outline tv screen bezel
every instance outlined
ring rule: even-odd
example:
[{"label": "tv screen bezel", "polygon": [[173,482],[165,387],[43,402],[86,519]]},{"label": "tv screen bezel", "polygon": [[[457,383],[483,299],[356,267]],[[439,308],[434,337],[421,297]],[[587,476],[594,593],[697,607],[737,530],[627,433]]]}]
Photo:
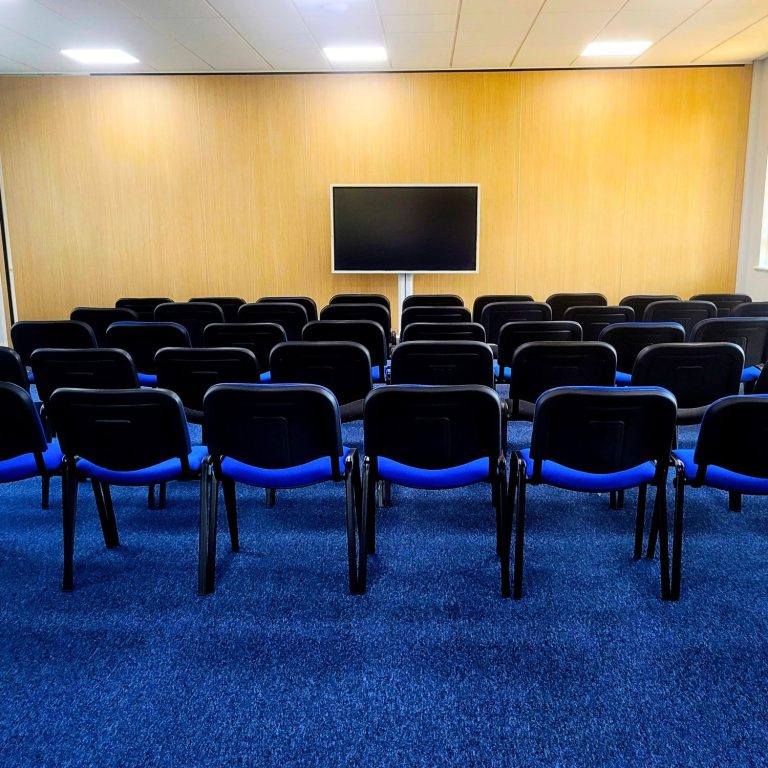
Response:
[{"label": "tv screen bezel", "polygon": [[[480,270],[480,183],[384,183],[380,184],[362,183],[349,184],[341,183],[331,183],[330,188],[331,266],[331,274],[473,274],[478,274]],[[347,270],[336,269],[335,264],[334,209],[334,189],[339,188],[448,188],[455,188],[458,187],[474,188],[477,192],[476,217],[476,233],[475,270],[412,270],[405,272],[401,270],[385,270],[377,269],[365,270],[361,269]]]}]

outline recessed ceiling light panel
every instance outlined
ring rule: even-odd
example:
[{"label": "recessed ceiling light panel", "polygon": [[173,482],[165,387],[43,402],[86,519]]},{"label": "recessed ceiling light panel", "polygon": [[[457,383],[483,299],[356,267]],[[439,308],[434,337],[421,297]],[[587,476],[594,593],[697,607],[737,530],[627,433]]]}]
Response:
[{"label": "recessed ceiling light panel", "polygon": [[124,64],[130,64],[139,63],[138,59],[124,51],[119,49],[65,49],[60,52],[66,56],[76,61],[84,64],[99,65]]},{"label": "recessed ceiling light panel", "polygon": [[603,56],[622,56],[637,55],[643,52],[652,45],[651,41],[602,41],[600,42],[593,42],[588,45],[581,54],[582,57]]},{"label": "recessed ceiling light panel", "polygon": [[353,46],[349,47],[330,47],[322,48],[330,63],[351,64],[358,64],[384,62],[388,59],[387,53],[385,48],[381,46]]}]

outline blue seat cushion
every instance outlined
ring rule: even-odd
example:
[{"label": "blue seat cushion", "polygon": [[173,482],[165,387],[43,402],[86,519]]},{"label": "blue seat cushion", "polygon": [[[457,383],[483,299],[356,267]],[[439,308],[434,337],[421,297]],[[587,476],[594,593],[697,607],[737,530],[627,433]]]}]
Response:
[{"label": "blue seat cushion", "polygon": [[[177,458],[172,458],[152,466],[130,471],[112,470],[95,464],[85,459],[78,460],[77,465],[78,472],[95,479],[112,484],[123,485],[144,485],[178,479],[182,474],[181,461]],[[188,456],[191,473],[198,473],[203,460],[208,453],[207,446],[193,446]]]},{"label": "blue seat cushion", "polygon": [[271,374],[270,370],[260,374],[260,382],[263,383],[271,383]]},{"label": "blue seat cushion", "polygon": [[617,386],[627,386],[631,385],[631,373],[627,373],[619,371],[616,371],[615,382]]},{"label": "blue seat cushion", "polygon": [[499,363],[494,363],[494,374],[497,379],[505,381],[511,381],[511,367],[504,367],[503,378],[501,375],[501,369]]},{"label": "blue seat cushion", "polygon": [[391,361],[388,360],[382,371],[382,366],[372,366],[371,371],[372,379],[374,383],[380,383],[386,381],[386,376],[387,368],[389,368]]},{"label": "blue seat cushion", "polygon": [[[655,475],[655,465],[650,461],[619,472],[601,474],[591,473],[573,469],[546,459],[542,464],[541,477],[541,482],[566,489],[579,491],[598,492],[624,489],[651,482]],[[533,461],[530,457],[528,448],[520,451],[526,463],[526,478],[531,479],[533,472]]]},{"label": "blue seat cushion", "polygon": [[[261,468],[230,458],[224,458],[221,464],[223,476],[236,481],[267,488],[294,488],[331,480],[333,476],[330,456],[324,456],[301,465],[278,469]],[[339,472],[343,477],[345,459],[353,449],[343,446],[343,455],[338,458],[338,466]]]},{"label": "blue seat cushion", "polygon": [[483,481],[489,480],[489,461],[487,457],[481,458],[462,465],[440,469],[425,469],[406,465],[384,457],[378,457],[378,477],[405,486],[426,489],[443,489],[459,487]]},{"label": "blue seat cushion", "polygon": [[760,377],[761,369],[755,365],[744,368],[741,377],[741,382],[744,383],[756,381]]},{"label": "blue seat cushion", "polygon": [[[8,482],[30,478],[40,474],[33,453],[26,453],[0,462],[0,482]],[[57,473],[62,465],[62,454],[57,440],[54,440],[42,454],[44,466],[47,473]]]},{"label": "blue seat cushion", "polygon": [[140,386],[157,387],[157,375],[138,372],[138,379]]},{"label": "blue seat cushion", "polygon": [[32,371],[30,367],[26,369],[28,381],[32,385],[35,381],[33,371]]},{"label": "blue seat cushion", "polygon": [[[737,473],[716,465],[708,465],[705,477],[705,485],[724,490],[752,494],[768,494],[768,479],[754,477]],[[675,449],[671,453],[684,463],[685,479],[690,482],[695,480],[698,470],[698,466],[694,461],[695,449]]]}]

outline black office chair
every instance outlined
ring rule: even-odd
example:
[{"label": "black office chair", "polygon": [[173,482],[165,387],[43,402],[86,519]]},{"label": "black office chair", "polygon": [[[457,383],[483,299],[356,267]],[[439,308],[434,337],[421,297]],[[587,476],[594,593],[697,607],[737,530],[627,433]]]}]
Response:
[{"label": "black office chair", "polygon": [[68,320],[59,321],[20,321],[13,324],[10,330],[11,340],[14,348],[20,356],[24,365],[29,367],[32,353],[37,349],[45,347],[50,348],[83,349],[97,347],[96,338],[91,328],[83,322]]},{"label": "black office chair", "polygon": [[[224,317],[224,322],[237,322],[237,313],[240,307],[246,303],[244,299],[237,297],[196,297],[188,300],[192,303],[199,303],[214,304],[221,309]],[[213,322],[219,322],[218,320]]]},{"label": "black office chair", "polygon": [[622,306],[627,306],[633,308],[635,315],[635,320],[639,322],[643,321],[645,309],[650,304],[659,301],[680,301],[680,297],[675,295],[630,295],[621,299],[619,303]]},{"label": "black office chair", "polygon": [[155,310],[155,322],[172,322],[186,327],[192,347],[203,347],[203,332],[205,327],[212,323],[224,323],[224,312],[221,307],[213,303],[197,302],[177,302],[158,305]]},{"label": "black office chair", "polygon": [[237,482],[266,488],[293,488],[327,481],[344,482],[346,489],[346,524],[349,590],[358,591],[356,568],[357,520],[360,510],[360,481],[357,449],[343,446],[338,402],[330,390],[317,385],[255,385],[220,384],[210,388],[204,399],[204,426],[210,452],[203,469],[203,509],[201,519],[198,593],[203,594],[215,591],[215,577],[218,486],[222,482],[232,551],[239,551],[236,491]]},{"label": "black office chair", "polygon": [[718,311],[717,317],[721,318],[730,316],[734,308],[744,303],[748,303],[752,302],[751,297],[745,294],[731,293],[704,293],[691,296],[692,301],[698,300],[707,301],[714,303]]},{"label": "black office chair", "polygon": [[316,302],[312,298],[305,296],[266,296],[258,299],[256,303],[286,303],[299,304],[305,308],[308,322],[312,322],[318,320],[318,311]]},{"label": "black office chair", "polygon": [[370,303],[379,304],[387,308],[387,310],[391,310],[390,302],[387,296],[380,294],[354,293],[346,293],[333,295],[328,303],[330,305],[346,303],[357,304]]},{"label": "black office chair", "polygon": [[646,308],[642,320],[646,322],[676,322],[684,327],[686,334],[686,340],[689,341],[694,327],[699,321],[717,317],[717,308],[712,302],[696,301],[659,301],[649,304]]},{"label": "black office chair", "polygon": [[377,303],[363,303],[357,304],[345,302],[328,305],[321,310],[319,316],[320,321],[364,321],[376,322],[382,327],[388,344],[392,341],[391,318],[389,309],[381,304]]},{"label": "black office chair", "polygon": [[625,386],[630,384],[635,361],[641,350],[648,346],[664,343],[683,343],[685,339],[685,330],[679,323],[661,323],[627,322],[608,326],[600,332],[598,340],[609,344],[615,349],[617,356],[617,362],[616,385]]},{"label": "black office chair", "polygon": [[271,380],[269,369],[271,351],[279,344],[286,341],[286,334],[283,326],[275,323],[241,323],[211,324],[204,329],[204,343],[206,347],[240,347],[251,351],[256,357],[260,371],[260,380],[263,384]]},{"label": "black office chair", "polygon": [[541,302],[525,301],[523,302],[501,302],[486,304],[482,312],[480,321],[485,330],[487,343],[497,344],[501,328],[508,322],[523,321],[552,321],[552,311],[548,304]]},{"label": "black office chair", "polygon": [[402,331],[401,342],[418,341],[473,341],[486,342],[486,335],[483,326],[475,322],[459,322],[455,323],[411,323]]},{"label": "black office chair", "polygon": [[403,310],[401,316],[401,334],[410,323],[425,322],[434,323],[439,322],[444,323],[467,322],[471,322],[471,313],[467,308],[460,306],[412,306]]},{"label": "black office chair", "polygon": [[559,293],[550,295],[545,302],[552,308],[552,320],[564,320],[565,311],[570,307],[579,306],[607,306],[607,299],[603,294],[597,293]]},{"label": "black office chair", "polygon": [[106,339],[106,329],[114,322],[139,320],[138,314],[134,311],[126,308],[78,307],[73,310],[70,315],[71,320],[86,323],[92,330],[99,347],[107,346]]},{"label": "black office chair", "polygon": [[[188,428],[181,401],[173,392],[155,389],[95,390],[59,388],[50,397],[49,412],[64,454],[63,511],[64,551],[63,590],[73,589],[73,569],[78,480],[82,478],[92,479],[95,495],[99,484],[108,490],[103,499],[103,512],[100,516],[105,543],[109,549],[119,546],[119,536],[111,498],[108,491],[110,485],[136,486],[197,478],[207,450],[204,446],[190,446]],[[101,508],[97,495],[97,508]]]},{"label": "black office chair", "polygon": [[464,307],[464,301],[460,296],[452,294],[414,294],[404,298],[402,305],[402,311],[410,307],[437,306]]},{"label": "black office chair", "polygon": [[494,388],[493,354],[487,344],[474,341],[407,341],[399,344],[393,350],[390,372],[390,380],[392,384],[411,384],[448,385],[452,386],[472,384]]},{"label": "black office chair", "polygon": [[0,346],[0,381],[14,384],[29,392],[30,388],[28,373],[20,355],[13,348]]},{"label": "black office chair", "polygon": [[568,308],[564,314],[564,319],[576,322],[582,327],[584,341],[597,341],[602,330],[611,325],[630,322],[634,320],[634,311],[631,307],[619,306],[578,306]]},{"label": "black office chair", "polygon": [[494,369],[498,381],[508,382],[512,374],[512,362],[516,349],[525,343],[543,341],[555,341],[562,342],[582,340],[582,327],[576,323],[568,321],[514,321],[504,325],[500,331],[497,358],[498,362]]},{"label": "black office chair", "polygon": [[308,321],[307,310],[300,304],[288,302],[258,302],[243,305],[238,312],[238,323],[273,323],[281,326],[288,341],[297,341],[301,339],[302,330]]},{"label": "black office chair", "polygon": [[481,295],[477,297],[473,303],[472,314],[472,321],[476,323],[481,323],[482,310],[489,304],[497,303],[520,302],[533,302],[534,298],[529,295],[496,294],[490,295]]},{"label": "black office chair", "polygon": [[719,317],[714,319],[700,321],[694,328],[691,337],[691,342],[709,342],[728,341],[736,344],[741,347],[744,352],[744,369],[740,380],[747,386],[753,383],[759,378],[761,371],[760,367],[768,358],[768,318]]},{"label": "black office chair", "polygon": [[371,374],[374,382],[383,382],[385,378],[385,370],[388,353],[388,346],[384,328],[379,323],[369,320],[320,320],[308,324],[303,331],[302,340],[309,342],[322,342],[339,341],[354,342],[362,345],[368,351],[371,362]]},{"label": "black office chair", "polygon": [[657,488],[653,518],[659,528],[661,544],[660,570],[662,599],[670,598],[666,492],[666,480],[675,425],[676,402],[670,393],[658,388],[564,387],[547,391],[537,400],[530,447],[517,453],[518,499],[516,514],[514,573],[514,598],[522,597],[526,502],[526,486],[544,484],[575,491],[618,493],[633,487],[639,487],[635,534],[634,558],[641,558],[647,485],[652,484]]},{"label": "black office chair", "polygon": [[746,302],[738,305],[731,310],[731,317],[768,317],[768,302],[762,301],[755,301],[751,302]]},{"label": "black office chair", "polygon": [[375,553],[375,489],[379,481],[421,489],[456,488],[480,482],[491,484],[496,508],[496,550],[501,562],[501,589],[503,597],[509,595],[509,552],[511,523],[506,495],[506,465],[502,444],[502,405],[496,390],[482,386],[422,386],[400,385],[376,389],[366,399],[364,414],[363,512],[361,529],[360,564],[358,570],[358,591],[365,592],[367,577],[367,554]]},{"label": "black office chair", "polygon": [[145,322],[154,321],[154,309],[161,304],[168,303],[172,303],[173,299],[166,297],[128,297],[118,299],[114,305],[118,308],[125,308],[135,312],[139,320]]}]

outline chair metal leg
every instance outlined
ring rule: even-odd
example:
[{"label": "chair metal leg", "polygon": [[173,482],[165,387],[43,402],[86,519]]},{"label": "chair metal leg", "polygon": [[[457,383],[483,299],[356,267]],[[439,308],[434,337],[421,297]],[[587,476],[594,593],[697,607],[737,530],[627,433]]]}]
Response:
[{"label": "chair metal leg", "polygon": [[658,481],[655,502],[654,517],[657,518],[660,562],[661,590],[661,597],[665,600],[670,598],[670,570],[668,524],[668,515],[666,497],[666,471],[663,478]]},{"label": "chair metal leg", "polygon": [[501,567],[501,591],[502,597],[509,597],[511,593],[510,584],[510,565],[511,529],[510,510],[507,485],[506,464],[503,454],[500,458],[498,469],[498,479],[496,484],[499,501],[499,508],[500,514],[499,518],[501,530],[500,537],[501,549],[500,553]]},{"label": "chair metal leg", "polygon": [[644,483],[639,486],[638,493],[634,550],[634,559],[639,560],[642,556],[644,527],[645,523],[645,514],[647,491],[647,484]]},{"label": "chair metal leg", "polygon": [[682,559],[683,517],[685,485],[684,468],[681,462],[675,462],[676,472],[675,511],[673,529],[672,567],[670,600],[679,600],[680,594]]},{"label": "chair metal leg", "polygon": [[616,509],[619,510],[623,509],[625,504],[624,491],[623,489],[616,491]]},{"label": "chair metal leg", "polygon": [[526,475],[525,463],[518,459],[518,467],[516,519],[515,542],[514,572],[513,595],[514,599],[520,599],[522,596],[522,586],[524,551],[524,531],[525,509]]},{"label": "chair metal leg", "polygon": [[379,480],[377,484],[377,490],[376,505],[379,507],[387,507],[391,506],[391,482],[384,480]]},{"label": "chair metal leg", "polygon": [[50,491],[50,476],[44,474],[41,479],[41,508],[45,510],[49,509]]},{"label": "chair metal leg", "polygon": [[265,504],[267,508],[274,508],[276,501],[276,489],[265,488]]},{"label": "chair metal leg", "polygon": [[366,500],[368,501],[367,518],[364,505],[363,511],[366,532],[365,536],[366,548],[368,554],[376,554],[375,534],[376,528],[376,494],[378,483],[375,481],[370,481],[366,496],[365,485],[365,463],[363,467],[364,504]]},{"label": "chair metal leg", "polygon": [[729,511],[740,513],[742,510],[742,494],[738,492],[734,491],[729,491]]},{"label": "chair metal leg", "polygon": [[202,596],[208,594],[208,584],[207,580],[208,568],[208,556],[210,531],[208,514],[210,501],[209,494],[209,487],[211,483],[210,468],[206,458],[201,467],[200,488],[198,564],[198,595]]},{"label": "chair metal leg", "polygon": [[617,504],[617,496],[616,491],[609,491],[609,509],[614,510],[618,509]]},{"label": "chair metal leg", "polygon": [[655,503],[652,515],[647,547],[646,554],[646,559],[652,559],[655,557],[656,543],[658,532],[658,523]]},{"label": "chair metal leg", "polygon": [[237,515],[235,481],[230,479],[223,479],[221,482],[223,489],[227,520],[231,543],[231,550],[235,552],[239,551],[239,537]]},{"label": "chair metal leg", "polygon": [[155,487],[154,483],[148,486],[148,509],[156,509],[155,502],[155,492],[154,494]]},{"label": "chair metal leg", "polygon": [[207,565],[206,572],[206,592],[213,593],[215,589],[215,578],[218,522],[218,514],[219,482],[211,471],[211,476],[207,491],[207,523],[209,532],[208,539]]},{"label": "chair metal leg", "polygon": [[110,489],[108,483],[103,483],[95,479],[91,479],[91,484],[104,539],[105,545],[108,549],[116,548],[119,544],[119,538]]},{"label": "chair metal leg", "polygon": [[167,483],[164,481],[159,484],[158,503],[158,508],[163,510],[166,506],[166,499]]},{"label": "chair metal leg", "polygon": [[362,488],[363,492],[361,521],[359,543],[359,559],[357,577],[357,590],[359,594],[364,594],[367,586],[367,560],[371,536],[368,531],[369,519],[375,515],[375,505],[376,485],[375,480],[371,478],[370,461],[366,456],[363,463],[362,476]]},{"label": "chair metal leg", "polygon": [[62,590],[67,591],[73,590],[73,564],[78,484],[77,478],[74,466],[65,458],[64,465],[62,503],[63,535],[63,550],[64,556]]},{"label": "chair metal leg", "polygon": [[346,515],[346,527],[348,562],[348,586],[351,593],[357,593],[357,552],[356,539],[357,515],[354,476],[356,469],[353,455],[348,455],[345,460],[345,493]]}]

